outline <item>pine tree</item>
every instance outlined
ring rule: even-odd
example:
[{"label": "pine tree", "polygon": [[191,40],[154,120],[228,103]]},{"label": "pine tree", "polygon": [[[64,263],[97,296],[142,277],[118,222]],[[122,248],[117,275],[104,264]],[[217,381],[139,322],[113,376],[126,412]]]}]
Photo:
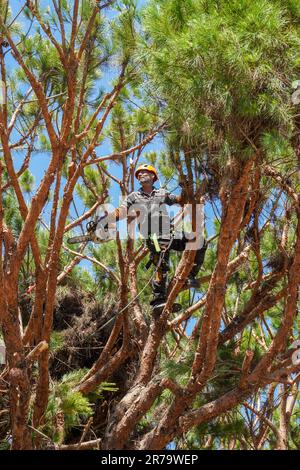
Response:
[{"label": "pine tree", "polygon": [[[6,346],[6,364],[0,367],[0,399],[1,447],[17,449],[165,449],[170,443],[178,449],[299,449],[299,438],[297,429],[299,366],[294,359],[298,329],[297,308],[300,266],[299,199],[299,9],[297,1],[243,1],[150,0],[140,12],[133,0],[98,2],[92,0],[54,1],[48,6],[29,0],[20,13],[5,1],[0,2],[0,71],[7,99],[0,107],[0,306],[1,336]],[[154,270],[145,271],[147,251],[140,240],[123,239],[120,225],[117,238],[104,244],[70,245],[67,238],[85,232],[85,223],[115,199],[115,192],[125,197],[135,189],[134,170],[144,160],[157,166],[162,182],[179,194],[183,189],[191,206],[204,200],[209,219],[206,231],[208,246],[197,292],[181,290],[193,262],[194,253],[187,249],[180,258],[172,253],[168,302],[162,316],[154,318],[149,307],[150,283]],[[172,303],[179,298],[184,310],[172,315]],[[21,20],[29,28],[25,34],[20,25]],[[44,168],[37,172],[35,158]]]}]

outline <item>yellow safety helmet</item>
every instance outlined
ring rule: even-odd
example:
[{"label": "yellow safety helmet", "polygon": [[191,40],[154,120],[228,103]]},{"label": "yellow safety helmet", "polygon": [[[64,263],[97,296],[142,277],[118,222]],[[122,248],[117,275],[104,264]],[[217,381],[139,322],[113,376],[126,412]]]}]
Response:
[{"label": "yellow safety helmet", "polygon": [[135,174],[136,179],[138,175],[138,174],[141,170],[145,170],[153,173],[155,177],[154,181],[158,180],[158,175],[156,169],[152,166],[147,164],[143,164],[136,169]]}]

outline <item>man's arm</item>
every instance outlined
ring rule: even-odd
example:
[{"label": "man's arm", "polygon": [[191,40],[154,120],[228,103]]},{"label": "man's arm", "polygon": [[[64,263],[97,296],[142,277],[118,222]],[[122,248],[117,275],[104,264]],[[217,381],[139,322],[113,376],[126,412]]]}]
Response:
[{"label": "man's arm", "polygon": [[[186,192],[183,190],[180,195],[177,196],[169,193],[168,192],[165,199],[165,203],[170,206],[174,204],[178,204],[182,206],[183,206],[189,203],[188,198]],[[202,195],[199,201],[200,204],[204,204],[205,200],[205,197],[203,196]]]},{"label": "man's arm", "polygon": [[98,218],[87,223],[86,227],[88,232],[92,232],[96,230],[98,225],[100,226],[97,228],[105,227],[110,224],[114,223],[125,218],[126,218],[129,208],[133,203],[131,195],[128,195],[124,200],[122,204],[117,208],[108,214],[106,211],[105,215],[100,218]]},{"label": "man's arm", "polygon": [[135,200],[133,194],[130,194],[130,195],[126,197],[120,206],[113,211],[101,218],[99,221],[104,226],[111,223],[114,223],[127,217],[129,209],[133,205]]},{"label": "man's arm", "polygon": [[101,221],[104,225],[116,222],[125,218],[127,214],[127,208],[123,204],[118,208],[117,208],[113,211],[105,216],[104,217]]},{"label": "man's arm", "polygon": [[121,207],[117,208],[109,214],[107,213],[103,216],[94,220],[89,221],[86,225],[86,228],[88,232],[92,232],[96,231],[97,227],[99,229],[103,227],[105,228],[110,224],[114,223],[126,217],[126,213],[127,213],[126,207],[120,206]]},{"label": "man's arm", "polygon": [[176,204],[183,206],[188,202],[185,194],[183,190],[181,194],[177,196],[169,193],[167,193],[165,199],[165,203],[170,206]]}]

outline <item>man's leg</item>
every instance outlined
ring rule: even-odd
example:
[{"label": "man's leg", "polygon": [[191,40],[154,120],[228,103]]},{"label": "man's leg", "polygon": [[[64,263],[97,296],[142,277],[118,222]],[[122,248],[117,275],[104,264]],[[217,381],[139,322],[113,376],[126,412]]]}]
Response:
[{"label": "man's leg", "polygon": [[153,262],[157,270],[152,281],[152,285],[153,299],[149,304],[154,305],[158,303],[165,302],[167,294],[167,275],[169,268],[169,254],[170,253],[166,252],[161,260],[160,253],[154,253]]},{"label": "man's leg", "polygon": [[[169,269],[169,242],[166,244],[160,242],[160,246],[163,251],[163,256],[161,251],[161,253],[154,253],[153,258],[153,262],[157,270],[153,279],[152,282],[153,300],[149,303],[153,308],[153,314],[160,314],[163,310],[166,304],[167,296],[167,276]],[[181,309],[181,305],[175,302],[172,307],[172,311],[175,312],[179,311]]]}]

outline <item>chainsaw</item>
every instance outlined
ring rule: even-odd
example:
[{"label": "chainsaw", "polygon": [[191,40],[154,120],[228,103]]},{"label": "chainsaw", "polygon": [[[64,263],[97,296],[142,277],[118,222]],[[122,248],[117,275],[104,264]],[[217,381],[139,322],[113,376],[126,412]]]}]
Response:
[{"label": "chainsaw", "polygon": [[98,244],[107,242],[116,239],[116,225],[111,223],[109,227],[108,224],[102,225],[100,220],[99,222],[95,221],[92,221],[87,224],[87,229],[88,233],[82,235],[71,237],[67,240],[67,244],[73,244],[91,242]]}]

